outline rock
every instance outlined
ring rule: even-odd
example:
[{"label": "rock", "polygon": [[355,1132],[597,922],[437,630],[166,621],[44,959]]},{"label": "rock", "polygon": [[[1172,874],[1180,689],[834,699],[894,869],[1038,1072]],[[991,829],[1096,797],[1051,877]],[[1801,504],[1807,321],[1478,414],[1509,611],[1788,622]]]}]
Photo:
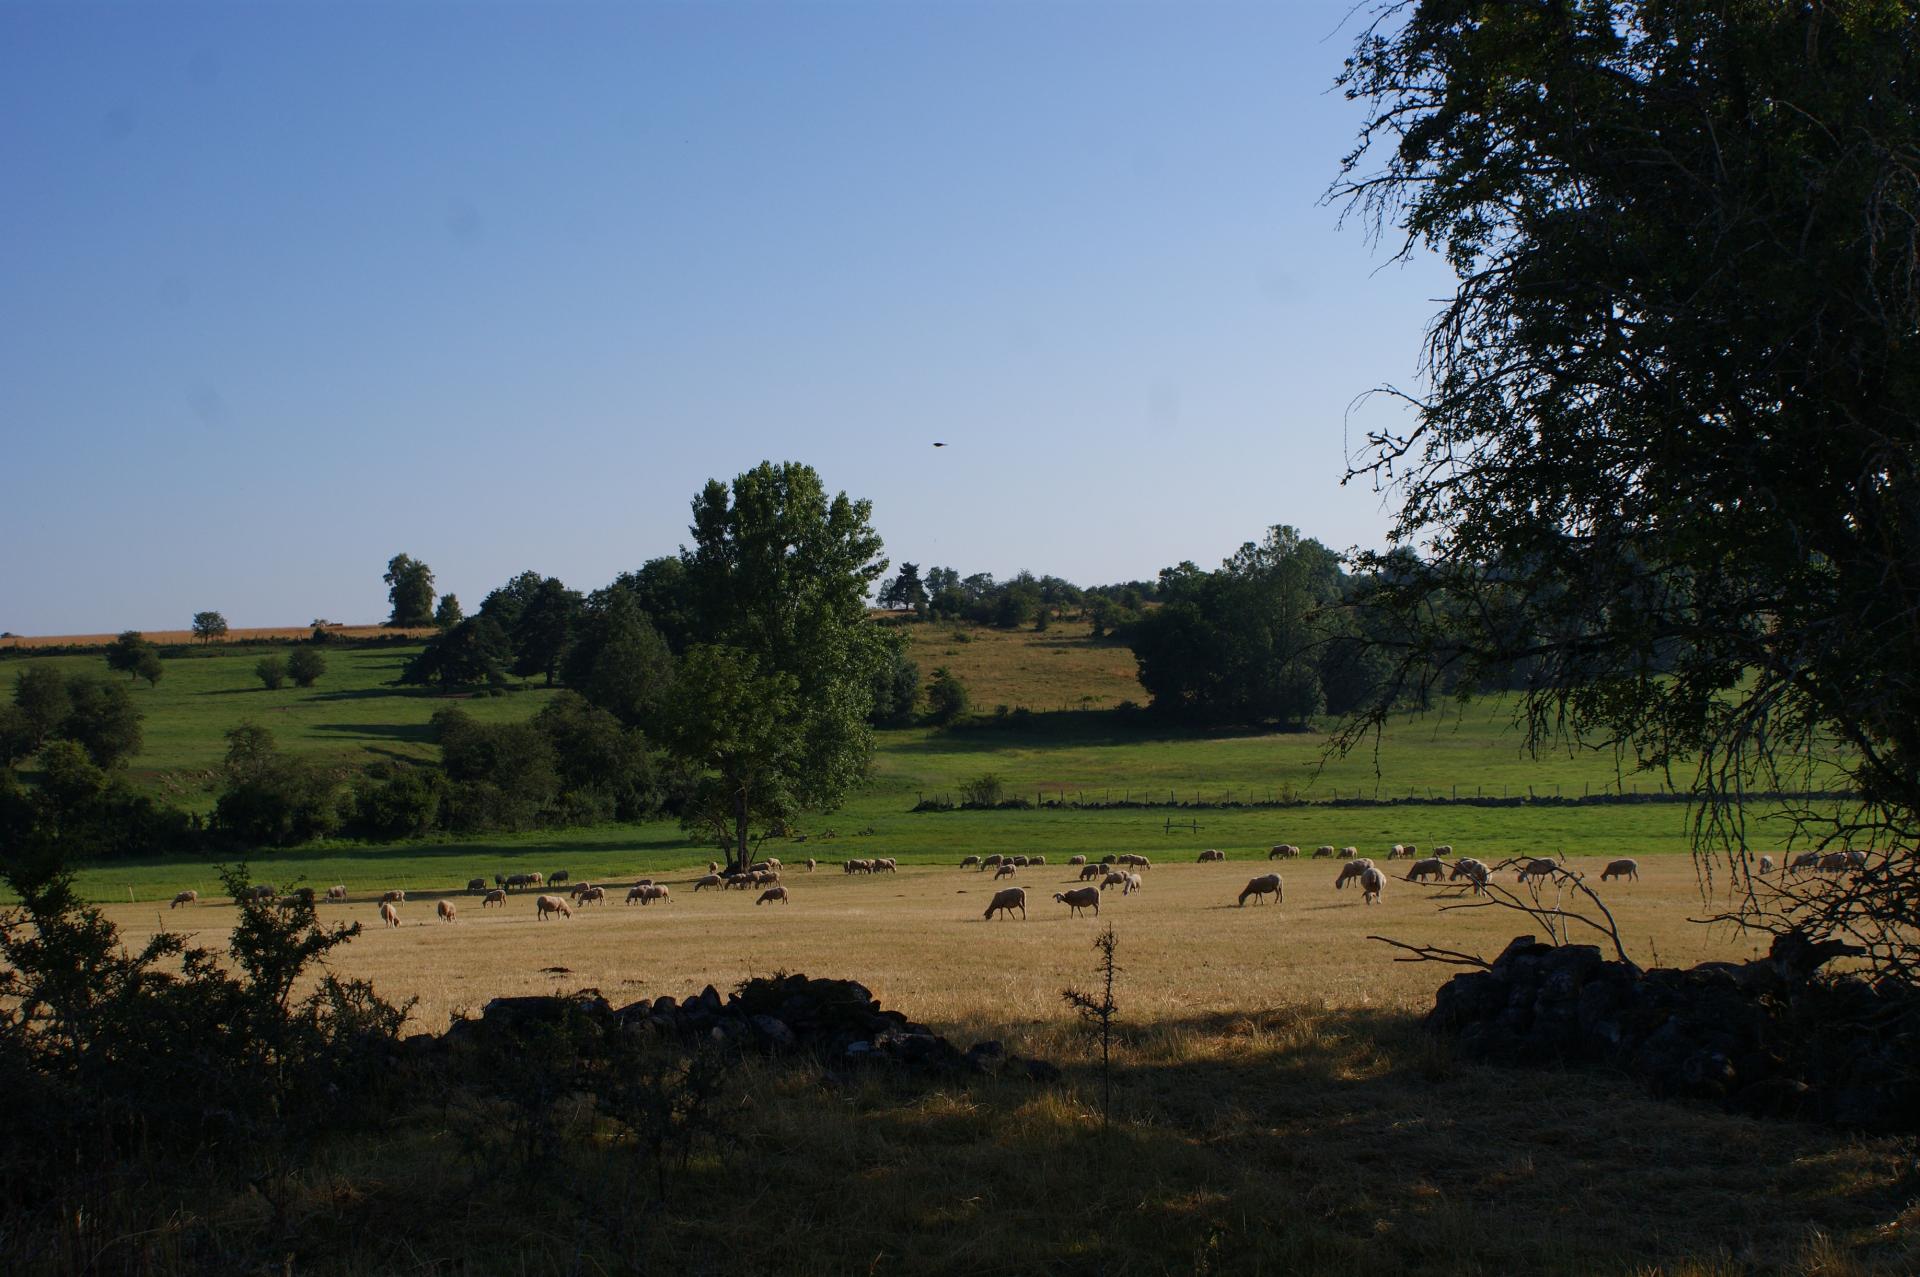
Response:
[{"label": "rock", "polygon": [[795,1046],[796,1038],[792,1029],[783,1020],[767,1015],[753,1015],[749,1021],[769,1044],[780,1049],[787,1049]]}]

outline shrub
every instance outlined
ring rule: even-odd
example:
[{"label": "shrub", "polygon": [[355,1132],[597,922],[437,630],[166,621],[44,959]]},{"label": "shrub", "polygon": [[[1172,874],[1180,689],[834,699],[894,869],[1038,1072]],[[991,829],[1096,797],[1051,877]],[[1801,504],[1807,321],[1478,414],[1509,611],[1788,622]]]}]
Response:
[{"label": "shrub", "polygon": [[996,773],[989,772],[963,783],[960,787],[963,805],[977,807],[995,807],[1001,802],[1004,789],[1004,779]]},{"label": "shrub", "polygon": [[939,725],[952,724],[967,711],[969,696],[966,686],[949,668],[943,666],[935,669],[928,686],[927,697],[930,720]]},{"label": "shrub", "polygon": [[312,648],[303,646],[295,649],[286,659],[286,672],[298,686],[305,688],[313,686],[319,677],[325,673],[326,663],[323,655]]},{"label": "shrub", "polygon": [[270,655],[259,659],[254,668],[254,672],[268,690],[276,690],[282,686],[287,676],[287,665],[284,659],[277,655]]}]

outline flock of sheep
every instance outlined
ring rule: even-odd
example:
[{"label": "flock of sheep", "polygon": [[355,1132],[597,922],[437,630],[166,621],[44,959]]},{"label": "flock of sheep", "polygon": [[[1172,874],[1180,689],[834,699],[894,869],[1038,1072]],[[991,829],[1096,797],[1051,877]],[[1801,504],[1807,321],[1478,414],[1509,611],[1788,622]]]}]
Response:
[{"label": "flock of sheep", "polygon": [[[607,901],[607,885],[572,881],[566,870],[547,875],[536,872],[495,875],[491,887],[483,877],[469,880],[466,891],[481,898],[481,907],[505,906],[511,893],[537,890],[534,905],[537,920],[572,919],[574,908]],[[1125,896],[1142,890],[1151,862],[1147,856],[1121,852],[1090,862],[1086,855],[1072,855],[1067,862],[1083,886],[1053,893],[1054,902],[1067,906],[1071,918],[1086,910],[1098,917],[1104,892],[1117,886]],[[1409,861],[1405,882],[1463,883],[1478,895],[1486,889],[1494,868],[1473,857],[1452,858],[1453,847],[1442,844],[1423,857],[1415,844],[1392,844],[1384,859]],[[705,874],[693,879],[692,890],[759,890],[755,904],[790,903],[789,889],[781,882],[783,861],[768,856],[743,870],[724,871],[710,860]],[[1388,875],[1357,848],[1322,845],[1311,856],[1341,860],[1334,888],[1357,884],[1363,904],[1371,905],[1383,899]],[[1023,869],[1048,866],[1045,855],[966,855],[959,867],[992,872],[994,881],[1015,876]],[[1835,871],[1865,863],[1859,852],[1808,853],[1795,857],[1785,872]],[[1284,901],[1284,886],[1280,873],[1270,872],[1251,878],[1237,896],[1238,905]],[[996,889],[983,917],[1026,915],[1027,893],[1022,886]],[[672,903],[670,887],[643,877],[625,889],[626,904]],[[1522,883],[1537,883],[1565,870],[1559,861],[1542,858],[1524,858],[1512,863]],[[841,863],[845,875],[893,873],[899,868],[893,857],[852,858]],[[249,888],[256,900],[314,903],[314,888],[294,888],[283,897],[268,883]],[[400,927],[405,890],[392,889],[379,896],[379,915],[384,925]],[[1630,858],[1608,862],[1600,879],[1638,879],[1638,863]],[[452,900],[442,898],[434,906],[441,922],[456,923],[460,912]],[[1301,858],[1301,847],[1278,843],[1269,850],[1268,860]],[[186,889],[174,896],[170,908],[198,903],[198,892]],[[1198,853],[1198,863],[1224,863],[1226,852],[1212,848]],[[338,883],[325,891],[327,901],[346,902],[348,888]],[[1773,871],[1773,856],[1761,857],[1761,873]],[[800,863],[811,874],[820,863],[810,857]],[[571,884],[566,895],[554,893],[563,884]]]}]

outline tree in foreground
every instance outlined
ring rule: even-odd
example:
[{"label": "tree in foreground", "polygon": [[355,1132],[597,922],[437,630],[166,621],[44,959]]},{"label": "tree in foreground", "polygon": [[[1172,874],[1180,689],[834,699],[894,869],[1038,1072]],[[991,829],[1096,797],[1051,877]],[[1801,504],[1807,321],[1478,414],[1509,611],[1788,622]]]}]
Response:
[{"label": "tree in foreground", "polygon": [[[1428,1],[1388,8],[1360,41],[1340,81],[1370,117],[1334,191],[1410,250],[1421,243],[1442,252],[1460,281],[1430,330],[1410,427],[1372,432],[1348,476],[1383,484],[1399,501],[1393,544],[1423,553],[1371,559],[1397,638],[1395,686],[1350,728],[1347,743],[1382,722],[1396,693],[1449,681],[1468,691],[1525,662],[1524,715],[1534,743],[1568,739],[1620,750],[1644,767],[1690,766],[1703,875],[1731,862],[1739,912],[1772,931],[1799,925],[1866,944],[1879,972],[1920,980],[1920,363],[1920,10],[1903,3],[1723,3]],[[1741,792],[1845,789],[1854,800],[1801,805],[1796,836],[1870,851],[1866,871],[1829,887],[1759,886],[1747,872]]]},{"label": "tree in foreground", "polygon": [[686,819],[726,847],[731,863],[748,862],[751,831],[782,829],[803,810],[831,810],[866,773],[872,754],[873,682],[889,651],[865,613],[869,588],[886,569],[879,538],[869,525],[870,502],[827,496],[817,472],[801,463],[763,463],[727,485],[711,480],[693,503],[693,546],[682,550],[690,644],[679,665],[663,714],[665,744],[672,755],[703,773]]},{"label": "tree in foreground", "polygon": [[201,611],[194,614],[191,627],[194,636],[205,644],[210,643],[213,639],[226,637],[229,631],[228,623],[219,611]]},{"label": "tree in foreground", "polygon": [[391,558],[383,579],[389,587],[391,613],[387,625],[396,628],[426,627],[434,623],[433,605],[434,601],[433,574],[429,566],[403,553]]}]

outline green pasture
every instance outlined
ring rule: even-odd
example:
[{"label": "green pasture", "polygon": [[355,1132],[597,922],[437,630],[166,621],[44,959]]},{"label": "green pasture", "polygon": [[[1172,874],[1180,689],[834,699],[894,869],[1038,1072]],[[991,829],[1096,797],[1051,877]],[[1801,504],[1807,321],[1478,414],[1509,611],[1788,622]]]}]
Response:
[{"label": "green pasture", "polygon": [[[806,842],[768,842],[764,851],[795,863],[810,854],[833,865],[850,856],[892,855],[907,863],[955,862],[968,853],[1039,852],[1054,858],[1131,850],[1177,862],[1216,846],[1237,860],[1261,857],[1272,843],[1353,845],[1372,855],[1394,842],[1451,843],[1459,854],[1661,855],[1688,850],[1687,807],[1680,803],[1503,807],[1457,805],[1332,806],[1327,798],[1655,792],[1661,778],[1627,771],[1610,752],[1580,749],[1529,758],[1506,705],[1489,701],[1399,719],[1372,748],[1334,759],[1318,733],[1255,734],[1176,730],[1143,716],[1094,710],[1012,717],[953,730],[918,728],[882,732],[870,781],[839,810],[809,818]],[[283,748],[354,767],[383,758],[431,759],[429,720],[436,709],[455,702],[485,721],[509,721],[534,714],[551,693],[532,687],[496,697],[452,697],[392,683],[414,646],[343,647],[327,649],[328,671],[315,688],[262,689],[252,667],[267,648],[233,647],[171,660],[159,685],[132,688],[145,714],[143,751],[131,763],[133,782],[192,810],[210,809],[226,731],[245,721],[268,726]],[[260,879],[424,891],[461,887],[470,877],[533,869],[601,879],[683,872],[713,854],[671,822],[375,845],[339,840],[252,856]],[[216,889],[211,863],[146,861],[94,867],[82,880],[101,899],[164,899],[181,888]],[[913,812],[921,796],[958,798],[961,785],[990,771],[1003,779],[1005,796],[1055,802],[1151,801],[1161,807]],[[45,658],[64,669],[105,672],[98,656]],[[1756,813],[1751,839],[1776,846],[1786,835]],[[1187,805],[1261,802],[1310,799],[1311,806],[1272,807]],[[1021,650],[1004,643],[1003,677],[1015,678]]]}]

